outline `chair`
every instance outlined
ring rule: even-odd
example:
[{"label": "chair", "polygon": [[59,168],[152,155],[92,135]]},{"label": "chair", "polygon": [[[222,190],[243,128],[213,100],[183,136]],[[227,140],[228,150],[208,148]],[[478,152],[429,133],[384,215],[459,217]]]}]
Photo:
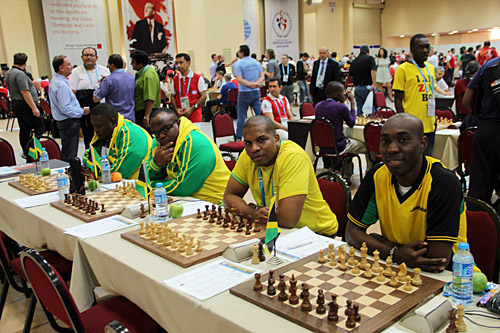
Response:
[{"label": "chair", "polygon": [[[39,141],[43,148],[45,148],[49,156],[49,159],[56,159],[60,160],[61,158],[61,152],[59,144],[52,138],[48,136],[40,136]],[[33,145],[33,141],[31,138],[29,142],[28,141],[28,146],[32,146]],[[29,155],[28,158],[28,162],[34,162],[34,161]]]},{"label": "chair", "polygon": [[[360,178],[360,182],[363,181],[361,159],[358,154],[353,154],[349,153],[339,154],[334,128],[330,121],[324,118],[314,119],[311,123],[311,127],[310,131],[311,135],[312,149],[315,155],[314,166],[314,170],[316,170],[318,161],[320,157],[331,159],[331,165],[332,171],[338,162],[342,162],[341,172],[343,175],[346,164],[352,162],[352,159],[356,157],[358,160]],[[329,153],[323,151],[318,147],[330,149],[328,150],[335,152]]]},{"label": "chair", "polygon": [[457,173],[459,174],[462,188],[463,192],[465,193],[467,189],[465,177],[470,175],[468,168],[468,164],[472,162],[472,150],[473,138],[477,127],[471,127],[464,130],[460,135],[458,139],[458,159],[459,165],[457,169]]},{"label": "chair", "polygon": [[385,96],[386,95],[382,92],[379,91],[375,93],[375,105],[377,109],[383,107],[387,107]]},{"label": "chair", "polygon": [[387,107],[381,107],[377,108],[377,110],[375,114],[375,117],[380,117],[386,119],[387,119],[395,115],[395,111],[389,107],[385,106]]},{"label": "chair", "polygon": [[302,103],[299,109],[300,118],[302,119],[303,118],[307,116],[315,116],[315,112],[313,104],[309,102],[304,102],[306,103]]},{"label": "chair", "polygon": [[347,75],[346,79],[344,83],[344,88],[347,89],[351,89],[351,91],[354,87],[352,76]]},{"label": "chair", "polygon": [[435,115],[437,119],[442,118],[444,118],[451,119],[453,122],[455,117],[453,112],[449,107],[443,106],[439,106],[441,107],[437,107],[435,111]]},{"label": "chair", "polygon": [[223,159],[226,165],[231,172],[234,168],[236,163],[236,160],[232,154],[226,152],[222,152]]},{"label": "chair", "polygon": [[[212,123],[213,135],[215,143],[217,138],[222,137],[232,136],[236,140],[233,123],[233,121],[229,114],[221,111],[216,113],[213,118]],[[244,148],[244,142],[240,140],[226,143],[219,145],[219,150],[224,150],[230,152],[234,152],[241,153]]]},{"label": "chair", "polygon": [[79,311],[67,286],[62,281],[61,275],[36,251],[31,249],[21,251],[21,263],[27,277],[38,300],[42,305],[45,313],[53,329],[59,332],[69,331],[55,322],[56,317],[76,332],[103,332],[106,325],[114,320],[118,320],[132,332],[165,332],[162,328],[142,310],[124,297],[120,296],[107,300],[83,312]]},{"label": "chair", "polygon": [[350,189],[346,181],[338,174],[330,172],[323,172],[316,176],[318,180],[318,183],[324,199],[328,204],[333,213],[336,215],[339,226],[338,228],[337,235],[341,237],[344,242],[345,240],[345,234],[347,219],[347,215],[351,200],[351,194]]},{"label": "chair", "polygon": [[52,127],[53,119],[51,111],[50,105],[47,99],[41,97],[40,101],[40,105],[43,111],[44,123],[46,131],[49,135],[52,134]]},{"label": "chair", "polygon": [[467,229],[467,240],[470,246],[470,250],[474,257],[476,264],[487,277],[488,281],[492,281],[498,284],[500,263],[500,218],[494,209],[488,204],[481,200],[470,197],[465,198],[466,207]]},{"label": "chair", "polygon": [[[27,286],[26,282],[28,281],[21,266],[21,261],[17,254],[19,253],[20,247],[4,233],[0,230],[0,260],[4,276],[2,292],[0,299],[0,319],[3,312],[4,307],[9,288],[11,286],[17,291],[25,294],[27,298],[32,296],[32,290]],[[42,252],[45,259],[50,262],[59,269],[65,278],[65,281],[69,281],[71,275],[72,263],[60,256],[57,252],[47,250]],[[29,304],[28,311],[25,321],[24,331],[29,333],[36,305],[36,298],[32,297]],[[15,277],[16,275],[21,278],[21,286],[16,282]]]},{"label": "chair", "polygon": [[[364,126],[363,133],[365,144],[367,151],[367,156],[370,161],[374,164],[382,162],[380,151],[381,131],[383,126],[380,122],[370,121]],[[376,153],[374,158],[371,153]]]},{"label": "chair", "polygon": [[266,97],[267,93],[267,85],[265,86],[261,86],[260,89],[260,97],[261,101]]},{"label": "chair", "polygon": [[13,127],[15,122],[15,118],[16,118],[13,111],[11,110],[10,106],[10,102],[7,96],[6,95],[2,93],[0,96],[0,105],[3,110],[5,110],[7,117],[8,121],[7,122],[6,130],[8,130],[9,123],[10,123],[12,119],[11,127],[11,132],[13,131]]},{"label": "chair", "polygon": [[14,150],[11,144],[6,140],[2,138],[0,138],[0,166],[12,166],[16,165],[16,161],[15,154]]},{"label": "chair", "polygon": [[236,89],[229,89],[227,95],[227,97],[225,103],[221,105],[221,107],[223,111],[232,115],[232,118],[237,118],[236,106],[238,95],[238,90]]}]

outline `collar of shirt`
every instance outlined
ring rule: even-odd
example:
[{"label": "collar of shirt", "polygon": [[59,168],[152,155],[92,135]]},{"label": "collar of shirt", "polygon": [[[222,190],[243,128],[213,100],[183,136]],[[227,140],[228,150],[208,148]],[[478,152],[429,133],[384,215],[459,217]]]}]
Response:
[{"label": "collar of shirt", "polygon": [[282,100],[282,99],[284,96],[280,94],[279,97],[280,98],[278,98],[271,94],[268,94],[268,95],[273,101],[276,100]]},{"label": "collar of shirt", "polygon": [[190,73],[193,73],[191,69],[190,69],[189,73],[185,76],[183,76],[179,71],[179,79],[190,78],[188,77],[192,74]]},{"label": "collar of shirt", "polygon": [[63,75],[62,75],[58,73],[57,72],[55,78],[56,78],[60,81],[64,82],[65,83],[69,86],[69,82],[68,78]]},{"label": "collar of shirt", "polygon": [[154,19],[149,19],[148,17],[147,22],[148,20],[148,25],[153,25],[154,27]]}]

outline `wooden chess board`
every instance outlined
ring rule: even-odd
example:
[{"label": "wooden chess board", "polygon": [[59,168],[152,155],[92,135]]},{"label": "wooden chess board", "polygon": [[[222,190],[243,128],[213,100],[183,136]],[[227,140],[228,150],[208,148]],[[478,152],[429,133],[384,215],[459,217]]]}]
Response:
[{"label": "wooden chess board", "polygon": [[[50,204],[52,206],[87,223],[111,216],[121,214],[124,209],[129,206],[140,204],[141,202],[145,202],[144,198],[134,189],[131,194],[127,195],[116,189],[110,190],[104,192],[92,193],[86,196],[86,197],[99,203],[99,208],[94,215],[87,213],[83,210],[66,203],[62,200],[57,201]],[[101,205],[104,204],[106,212],[101,212]]]},{"label": "wooden chess board", "polygon": [[[278,300],[279,291],[273,296],[267,296],[267,288],[268,274],[263,274],[261,280],[263,287],[262,291],[254,291],[253,287],[255,283],[254,279],[250,280],[230,289],[231,293],[308,329],[317,332],[349,332],[353,330],[361,332],[379,332],[391,325],[429,296],[438,294],[446,283],[421,275],[422,283],[419,287],[413,286],[412,291],[405,291],[401,282],[395,287],[389,285],[390,278],[386,277],[384,282],[377,281],[377,273],[370,278],[363,277],[364,270],[359,274],[351,273],[351,266],[345,271],[341,270],[336,266],[330,266],[328,260],[323,264],[317,263],[318,253],[279,269],[275,270],[274,275],[276,282],[274,286],[278,285],[280,274],[284,274],[288,292],[290,277],[294,274],[297,284],[297,295],[300,295],[302,282],[309,285],[310,299],[312,306],[312,311],[304,312],[300,309],[302,300],[296,305],[291,305],[288,301],[282,302]],[[357,323],[355,328],[350,329],[345,326],[346,318],[345,312],[347,299],[351,299],[354,304],[358,304],[361,321]],[[339,307],[338,314],[339,319],[337,323],[327,321],[328,311],[332,293],[336,294]],[[319,289],[324,290],[326,313],[321,315],[317,314],[315,310],[317,306],[316,299]],[[379,261],[380,265],[385,268],[385,262]],[[399,271],[397,267],[393,266],[393,271]],[[367,260],[372,265],[374,261]],[[356,257],[359,262],[361,257]]]},{"label": "wooden chess board", "polygon": [[41,180],[46,181],[50,184],[48,188],[42,187],[44,188],[37,188],[30,186],[22,184],[21,184],[19,180],[14,181],[7,183],[11,186],[31,196],[41,194],[57,191],[57,174],[52,174],[50,175],[41,177],[37,177]]},{"label": "wooden chess board", "polygon": [[377,122],[381,122],[383,118],[376,117],[372,116],[367,117],[361,116],[357,116],[355,120],[355,125],[359,125],[363,126],[367,124],[368,122],[373,121]]},{"label": "wooden chess board", "polygon": [[218,225],[196,217],[196,214],[191,215],[168,221],[168,226],[180,234],[184,234],[194,237],[194,241],[201,240],[202,252],[196,252],[192,255],[187,255],[186,252],[181,252],[168,246],[161,245],[154,241],[146,239],[139,234],[140,230],[135,230],[121,234],[121,237],[176,264],[185,268],[208,260],[221,255],[229,245],[255,238],[261,238],[265,237],[265,227],[261,225],[261,232],[256,232],[252,230],[250,235],[245,235],[245,229],[241,232],[237,232],[229,228],[223,228],[222,225]]}]

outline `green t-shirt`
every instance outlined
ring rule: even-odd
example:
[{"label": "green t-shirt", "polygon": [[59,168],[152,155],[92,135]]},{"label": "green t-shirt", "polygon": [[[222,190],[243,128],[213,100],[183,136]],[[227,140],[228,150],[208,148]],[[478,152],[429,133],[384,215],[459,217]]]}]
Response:
[{"label": "green t-shirt", "polygon": [[149,100],[153,100],[154,102],[153,108],[157,108],[160,107],[161,99],[160,86],[160,82],[159,77],[154,68],[148,65],[143,68],[136,73],[135,77],[136,83],[135,81],[134,98],[135,106],[134,111],[145,110],[145,101]]}]

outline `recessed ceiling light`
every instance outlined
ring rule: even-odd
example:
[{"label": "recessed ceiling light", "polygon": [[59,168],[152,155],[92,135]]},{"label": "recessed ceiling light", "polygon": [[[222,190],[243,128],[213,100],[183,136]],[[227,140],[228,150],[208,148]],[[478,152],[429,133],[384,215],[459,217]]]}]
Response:
[{"label": "recessed ceiling light", "polygon": [[436,34],[437,33],[432,33],[431,36],[435,36]]},{"label": "recessed ceiling light", "polygon": [[401,38],[405,37],[405,35],[400,35]]},{"label": "recessed ceiling light", "polygon": [[468,33],[472,33],[472,31],[468,31]]},{"label": "recessed ceiling light", "polygon": [[479,30],[476,28],[471,30],[474,32]]},{"label": "recessed ceiling light", "polygon": [[492,29],[500,29],[500,27],[495,27]]},{"label": "recessed ceiling light", "polygon": [[457,32],[459,31],[456,30],[452,31],[452,33],[459,33]]},{"label": "recessed ceiling light", "polygon": [[447,34],[452,35],[454,34],[454,32],[450,32]]}]

